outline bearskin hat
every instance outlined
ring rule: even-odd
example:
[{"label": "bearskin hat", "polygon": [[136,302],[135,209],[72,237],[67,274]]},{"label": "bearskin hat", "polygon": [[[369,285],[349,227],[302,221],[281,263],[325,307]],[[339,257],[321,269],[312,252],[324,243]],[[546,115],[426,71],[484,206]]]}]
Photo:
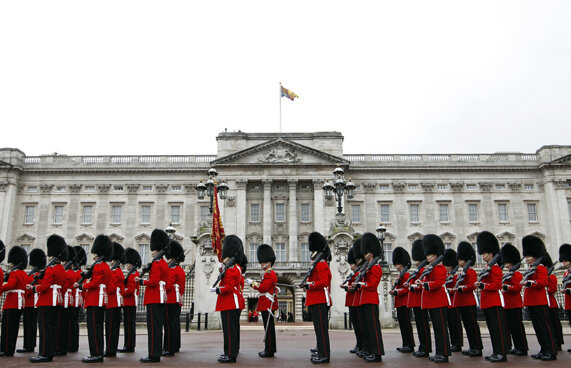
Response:
[{"label": "bearskin hat", "polygon": [[543,257],[546,253],[546,249],[543,241],[539,238],[532,235],[528,235],[522,239],[523,255],[525,257],[532,256],[530,257],[538,258]]},{"label": "bearskin hat", "polygon": [[357,238],[354,242],[352,247],[354,256],[357,261],[361,260],[363,258],[363,254],[361,252],[360,246],[361,242],[361,238]]},{"label": "bearskin hat", "polygon": [[561,262],[566,261],[570,261],[571,263],[571,245],[569,244],[562,244],[559,249],[559,261]]},{"label": "bearskin hat", "polygon": [[549,269],[549,268],[553,266],[553,262],[551,256],[546,252],[542,261],[542,263],[545,267]]},{"label": "bearskin hat", "polygon": [[142,264],[140,255],[138,251],[132,248],[127,248],[125,251],[125,263],[131,264],[135,266],[137,268],[141,267]]},{"label": "bearskin hat", "polygon": [[8,263],[10,263],[18,267],[18,269],[22,270],[26,268],[28,264],[28,261],[27,254],[24,248],[20,246],[16,246],[12,247],[8,255]]},{"label": "bearskin hat", "polygon": [[458,265],[457,256],[457,252],[452,249],[448,249],[443,253],[442,264],[445,266],[455,267]]},{"label": "bearskin hat", "polygon": [[324,251],[327,246],[327,241],[325,237],[321,234],[318,232],[314,232],[310,233],[308,238],[309,246],[309,250],[311,253],[316,252],[320,252]]},{"label": "bearskin hat", "polygon": [[4,243],[0,240],[0,263],[4,260],[6,252]]},{"label": "bearskin hat", "polygon": [[74,249],[76,253],[76,257],[74,263],[75,267],[80,267],[86,265],[87,263],[87,256],[86,252],[84,248],[80,246],[74,246]]},{"label": "bearskin hat", "polygon": [[241,269],[243,275],[244,273],[245,275],[247,268],[248,260],[246,256],[242,253],[240,259],[238,263]]},{"label": "bearskin hat", "polygon": [[67,262],[74,262],[76,258],[76,252],[74,247],[70,246],[68,246],[68,253]]},{"label": "bearskin hat", "polygon": [[346,259],[347,263],[354,265],[358,262],[357,261],[354,254],[354,249],[352,248],[354,247],[350,248],[347,254],[347,255]]},{"label": "bearskin hat", "polygon": [[111,260],[116,261],[122,262],[124,257],[124,249],[122,245],[116,242],[113,242],[113,254]]},{"label": "bearskin hat", "polygon": [[174,259],[178,262],[182,262],[180,259],[184,257],[184,250],[181,244],[175,240],[171,240],[166,252],[166,258],[169,259]]},{"label": "bearskin hat", "polygon": [[481,231],[483,232],[478,233],[476,241],[477,243],[478,252],[480,255],[484,253],[491,253],[495,255],[500,252],[499,243],[495,235],[490,232],[486,231]]},{"label": "bearskin hat", "polygon": [[36,248],[32,250],[31,251],[29,255],[29,262],[30,266],[40,269],[41,269],[45,268],[47,263],[46,260],[46,255],[45,253],[42,249]]},{"label": "bearskin hat", "polygon": [[361,249],[361,253],[364,255],[368,253],[372,253],[374,257],[380,256],[382,252],[380,242],[376,235],[369,232],[365,232],[361,238],[361,243],[360,247]]},{"label": "bearskin hat", "polygon": [[472,265],[474,265],[476,261],[476,254],[474,249],[472,245],[469,243],[465,241],[461,241],[458,245],[457,250],[457,260],[462,260],[466,262],[467,262],[472,259]]},{"label": "bearskin hat", "polygon": [[170,241],[170,239],[165,231],[160,229],[154,229],[151,234],[150,245],[151,252],[152,251],[160,251],[164,249],[169,245]]},{"label": "bearskin hat", "polygon": [[423,237],[422,242],[422,246],[425,257],[432,254],[439,256],[444,254],[445,248],[442,239],[438,236],[434,234],[428,234]]},{"label": "bearskin hat", "polygon": [[49,236],[47,240],[47,247],[48,251],[47,256],[50,257],[55,257],[61,260],[67,259],[67,245],[64,238],[58,235],[54,234]]},{"label": "bearskin hat", "polygon": [[501,259],[501,264],[509,263],[513,265],[515,265],[520,262],[521,258],[519,250],[514,246],[510,243],[505,243],[502,247],[500,251]]},{"label": "bearskin hat", "polygon": [[105,235],[101,234],[96,237],[91,248],[91,253],[97,255],[98,257],[105,256],[104,260],[107,261],[111,260],[113,253],[113,243],[109,237]]},{"label": "bearskin hat", "polygon": [[393,252],[392,255],[392,261],[393,265],[401,264],[402,265],[406,267],[407,266],[411,264],[411,259],[409,253],[402,247],[396,247]]},{"label": "bearskin hat", "polygon": [[271,246],[267,244],[262,244],[258,246],[257,250],[257,254],[258,262],[260,263],[271,262],[272,267],[273,266],[275,262],[276,258],[275,252]]},{"label": "bearskin hat", "polygon": [[243,245],[241,240],[238,236],[234,235],[229,235],[224,238],[222,248],[222,259],[228,258],[235,257],[237,262],[240,255],[243,254]]},{"label": "bearskin hat", "polygon": [[412,244],[411,252],[411,256],[413,261],[422,261],[426,259],[422,245],[422,239],[416,239]]}]

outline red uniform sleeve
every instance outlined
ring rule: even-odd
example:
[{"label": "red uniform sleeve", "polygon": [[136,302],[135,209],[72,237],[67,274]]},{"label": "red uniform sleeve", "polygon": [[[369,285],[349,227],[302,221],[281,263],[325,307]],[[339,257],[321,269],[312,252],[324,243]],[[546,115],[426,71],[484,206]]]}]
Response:
[{"label": "red uniform sleeve", "polygon": [[520,293],[522,289],[521,280],[522,282],[523,277],[521,273],[516,271],[513,275],[511,279],[512,283],[507,285],[509,287],[508,288],[507,292],[514,293]]},{"label": "red uniform sleeve", "polygon": [[220,294],[226,294],[233,293],[239,289],[241,274],[237,267],[235,266],[227,270],[224,275],[222,279],[224,282],[224,286],[219,287]]},{"label": "red uniform sleeve", "polygon": [[166,287],[166,291],[169,292],[173,290],[174,288],[174,284],[176,283],[176,279],[175,268],[169,268],[168,278],[167,280]]},{"label": "red uniform sleeve", "polygon": [[484,290],[489,291],[493,291],[501,289],[501,283],[503,275],[503,274],[500,268],[496,265],[493,265],[490,271],[490,274],[486,277],[485,277],[488,282],[484,283]]},{"label": "red uniform sleeve", "polygon": [[14,273],[10,273],[8,277],[9,277],[7,282],[0,287],[0,294],[5,291],[16,289],[17,283],[18,283],[18,279],[16,275]]},{"label": "red uniform sleeve", "polygon": [[55,282],[55,273],[53,269],[53,267],[48,267],[46,270],[43,278],[39,280],[39,284],[36,286],[35,291],[39,293],[44,291],[51,287]]},{"label": "red uniform sleeve", "polygon": [[259,291],[260,293],[264,293],[269,292],[274,285],[275,282],[277,282],[277,277],[274,281],[274,277],[271,277],[276,274],[271,272],[266,272],[260,284],[255,289]]},{"label": "red uniform sleeve", "polygon": [[124,296],[133,296],[137,288],[137,284],[134,279],[135,279],[136,276],[134,274],[130,274],[127,281],[127,285],[124,291]]},{"label": "red uniform sleeve", "polygon": [[159,283],[161,280],[161,267],[159,263],[159,261],[155,261],[152,265],[149,274],[149,279],[144,281],[144,286],[158,287]]},{"label": "red uniform sleeve", "polygon": [[397,286],[394,291],[395,291],[395,295],[400,296],[404,296],[408,294],[408,288],[405,288],[403,285],[410,276],[410,275],[407,271],[399,281],[397,284]]},{"label": "red uniform sleeve", "polygon": [[314,280],[313,283],[308,286],[310,290],[322,289],[329,286],[329,269],[325,261],[320,261],[315,267],[314,271],[312,273],[312,277],[314,272],[316,276],[311,278]]},{"label": "red uniform sleeve", "polygon": [[93,267],[93,272],[89,282],[83,284],[83,289],[92,289],[99,288],[99,285],[101,285],[104,278],[104,269],[98,264]]},{"label": "red uniform sleeve", "polygon": [[548,290],[547,288],[548,293],[553,294],[556,292],[557,292],[557,279],[555,275],[551,274],[550,276],[549,274],[548,285]]},{"label": "red uniform sleeve", "polygon": [[186,274],[184,270],[179,266],[178,266],[175,268],[177,277],[177,282],[179,285],[179,291],[181,295],[184,295],[185,291]]},{"label": "red uniform sleeve", "polygon": [[532,283],[531,288],[544,288],[548,287],[548,277],[547,270],[544,265],[539,265],[536,270],[533,281],[535,281],[536,282]]},{"label": "red uniform sleeve", "polygon": [[428,289],[431,290],[436,290],[443,286],[446,280],[447,276],[447,271],[445,267],[440,265],[436,265],[429,276],[431,280],[426,282],[428,285]]},{"label": "red uniform sleeve", "polygon": [[379,265],[375,265],[369,270],[365,276],[365,283],[361,288],[362,290],[369,291],[376,291],[377,288],[382,276],[382,269]]}]

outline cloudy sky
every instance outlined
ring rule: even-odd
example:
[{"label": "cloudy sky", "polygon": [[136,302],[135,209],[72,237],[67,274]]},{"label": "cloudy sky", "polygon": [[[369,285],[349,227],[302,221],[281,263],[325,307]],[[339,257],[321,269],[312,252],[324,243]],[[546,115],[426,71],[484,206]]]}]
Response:
[{"label": "cloudy sky", "polygon": [[1,1],[0,11],[0,147],[16,147],[30,156],[55,152],[72,155],[113,154],[216,154],[216,136],[221,131],[278,132],[280,128],[279,82],[300,96],[294,101],[281,99],[282,132],[341,131],[345,137],[344,153],[446,153],[515,151],[534,152],[543,145],[571,143],[571,1],[318,1],[221,1],[41,1]]}]

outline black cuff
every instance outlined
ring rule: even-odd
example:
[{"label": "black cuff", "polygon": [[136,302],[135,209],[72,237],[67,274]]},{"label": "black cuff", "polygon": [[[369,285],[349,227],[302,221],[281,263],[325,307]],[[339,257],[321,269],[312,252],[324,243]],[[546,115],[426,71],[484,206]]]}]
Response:
[{"label": "black cuff", "polygon": [[423,286],[426,291],[430,291],[429,283],[428,282],[424,282],[423,285]]},{"label": "black cuff", "polygon": [[216,294],[220,294],[221,292],[220,293],[220,289],[218,286],[216,289]]},{"label": "black cuff", "polygon": [[144,286],[144,280],[142,279],[140,280],[139,281],[139,285]]},{"label": "black cuff", "polygon": [[508,291],[509,290],[509,286],[507,285],[503,285],[502,287],[504,291]]},{"label": "black cuff", "polygon": [[485,283],[481,282],[478,287],[480,289],[484,290],[485,288]]}]

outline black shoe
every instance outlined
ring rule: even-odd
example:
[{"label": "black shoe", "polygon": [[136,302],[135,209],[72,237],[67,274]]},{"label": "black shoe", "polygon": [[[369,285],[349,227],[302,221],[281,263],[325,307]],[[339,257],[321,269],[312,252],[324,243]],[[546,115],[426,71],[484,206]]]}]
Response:
[{"label": "black shoe", "polygon": [[402,347],[400,350],[401,353],[410,353],[414,351],[415,350],[411,347]]},{"label": "black shoe", "polygon": [[485,360],[490,361],[492,357],[494,354],[493,354],[489,356],[487,356],[486,355]]},{"label": "black shoe", "polygon": [[274,353],[270,352],[263,351],[258,353],[259,357],[264,358],[270,357],[274,357]]},{"label": "black shoe", "polygon": [[413,353],[414,356],[419,357],[429,357],[429,353],[427,352],[419,351],[417,351]]},{"label": "black shoe", "polygon": [[515,347],[514,349],[511,349],[507,351],[507,354],[514,355],[515,355],[516,351]]},{"label": "black shoe", "polygon": [[516,350],[514,354],[514,355],[519,356],[527,356],[528,352],[527,354],[527,351],[520,350]]},{"label": "black shoe", "polygon": [[116,357],[116,353],[105,352],[104,355],[104,357]]},{"label": "black shoe", "polygon": [[157,358],[153,357],[142,357],[144,358],[140,358],[140,362],[145,363],[156,363],[160,362],[160,357]]},{"label": "black shoe", "polygon": [[310,351],[312,353],[317,353],[318,352],[318,348],[317,347],[315,348],[311,348]]},{"label": "black shoe", "polygon": [[482,355],[482,351],[477,349],[470,349],[468,352],[468,356],[473,357],[481,357]]},{"label": "black shoe", "polygon": [[567,352],[570,353],[571,353],[571,349],[567,349]]},{"label": "black shoe", "polygon": [[435,355],[432,360],[433,362],[438,363],[449,362],[449,360],[447,356],[439,355]]},{"label": "black shoe", "polygon": [[543,353],[539,352],[539,353],[531,355],[532,358],[535,359],[541,359],[543,355]]},{"label": "black shoe", "polygon": [[131,353],[135,352],[135,349],[133,348],[121,348],[117,350],[118,352],[123,353]]},{"label": "black shoe", "polygon": [[[353,354],[354,354],[361,349],[357,346],[356,346],[349,351],[349,352]],[[398,351],[401,348],[397,348]]]},{"label": "black shoe", "polygon": [[543,354],[542,358],[540,359],[544,361],[557,360],[557,356],[554,354]]},{"label": "black shoe", "polygon": [[381,355],[376,355],[372,354],[365,357],[365,360],[367,363],[380,362],[382,361],[382,359]]},{"label": "black shoe", "polygon": [[367,355],[369,355],[363,350],[358,350],[356,353],[357,356],[362,358]]},{"label": "black shoe", "polygon": [[163,350],[161,354],[161,356],[166,357],[171,357],[175,355],[173,352]]},{"label": "black shoe", "polygon": [[48,357],[39,355],[29,358],[30,362],[35,363],[51,362],[53,359],[52,357]]},{"label": "black shoe", "polygon": [[11,353],[13,354],[2,352],[0,352],[0,357],[11,357],[15,354]]},{"label": "black shoe", "polygon": [[489,361],[494,362],[507,362],[507,356],[502,354],[494,354],[490,357]]},{"label": "black shoe", "polygon": [[34,348],[30,349],[22,348],[24,349],[17,349],[16,352],[19,353],[27,353],[34,352]]},{"label": "black shoe", "polygon": [[429,360],[432,361],[434,360],[435,356],[433,355],[434,356],[429,356]]},{"label": "black shoe", "polygon": [[329,357],[319,356],[318,357],[312,358],[311,361],[312,363],[317,364],[329,363],[330,362],[330,358]]},{"label": "black shoe", "polygon": [[54,356],[66,356],[67,354],[67,352],[56,352],[55,351]]},{"label": "black shoe", "polygon": [[234,357],[230,357],[225,355],[218,357],[218,362],[223,363],[232,363],[236,362],[236,358]]},{"label": "black shoe", "polygon": [[451,347],[451,352],[458,352],[462,351],[461,347],[459,346],[454,345],[452,346]]},{"label": "black shoe", "polygon": [[98,355],[100,356],[91,356],[82,358],[82,362],[85,363],[103,363],[104,359],[102,355]]}]

